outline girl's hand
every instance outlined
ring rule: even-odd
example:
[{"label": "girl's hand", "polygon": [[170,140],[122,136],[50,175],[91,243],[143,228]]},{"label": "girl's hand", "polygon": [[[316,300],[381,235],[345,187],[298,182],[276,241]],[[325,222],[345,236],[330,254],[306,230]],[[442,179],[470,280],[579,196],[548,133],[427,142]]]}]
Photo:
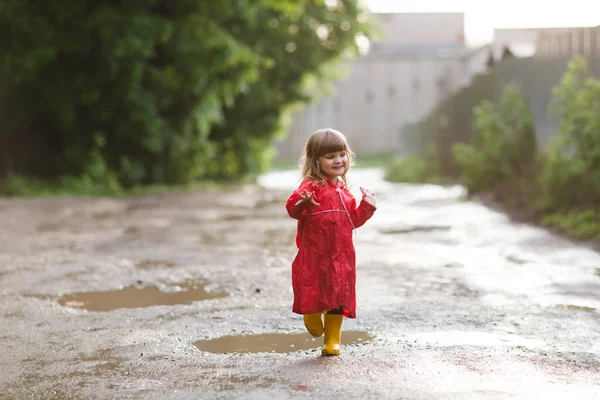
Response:
[{"label": "girl's hand", "polygon": [[362,187],[360,187],[361,192],[363,196],[362,199],[363,200],[374,207],[376,206],[376,203],[375,196],[369,192],[369,191]]},{"label": "girl's hand", "polygon": [[319,206],[321,204],[317,202],[316,202],[314,198],[313,199],[314,193],[315,192],[308,193],[305,188],[302,195],[301,193],[300,196],[300,200],[298,200],[295,204],[295,206],[297,206],[309,201],[310,201],[311,204],[315,206]]}]

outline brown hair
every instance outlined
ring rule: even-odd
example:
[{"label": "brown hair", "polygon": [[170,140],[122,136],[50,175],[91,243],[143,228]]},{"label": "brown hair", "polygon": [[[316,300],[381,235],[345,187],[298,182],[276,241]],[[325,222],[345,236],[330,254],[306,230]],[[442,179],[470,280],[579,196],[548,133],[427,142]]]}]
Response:
[{"label": "brown hair", "polygon": [[301,171],[302,181],[308,179],[325,184],[326,179],[321,170],[318,161],[319,157],[329,153],[346,151],[348,158],[348,165],[341,178],[344,184],[347,185],[347,180],[346,175],[351,165],[354,165],[355,154],[351,150],[344,135],[339,131],[329,128],[326,128],[318,130],[311,134],[306,143],[304,151],[299,161]]}]

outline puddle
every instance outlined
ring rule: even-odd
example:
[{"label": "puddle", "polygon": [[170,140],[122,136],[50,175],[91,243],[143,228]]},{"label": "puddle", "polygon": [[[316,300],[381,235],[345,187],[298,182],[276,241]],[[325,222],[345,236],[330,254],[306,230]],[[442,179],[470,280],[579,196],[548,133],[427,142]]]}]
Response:
[{"label": "puddle", "polygon": [[[210,382],[210,387],[220,391],[230,391],[237,390],[241,387],[249,389],[266,389],[271,388],[279,382],[276,379],[257,376],[232,376],[228,374],[227,376],[211,376],[203,375],[204,382]],[[196,380],[190,381],[186,381],[193,385],[197,385],[197,377]]]},{"label": "puddle", "polygon": [[578,311],[595,312],[596,308],[589,307],[585,306],[581,306],[569,304],[558,304],[553,307],[560,308],[574,310]]},{"label": "puddle", "polygon": [[380,233],[385,234],[404,234],[416,232],[424,232],[441,231],[445,231],[450,230],[450,226],[422,225],[414,226],[404,228],[396,229],[388,229],[380,230]]},{"label": "puddle", "polygon": [[230,214],[228,215],[221,215],[219,218],[220,221],[238,221],[242,220],[249,219],[249,216],[244,214]]},{"label": "puddle", "polygon": [[512,263],[519,265],[530,263],[530,261],[517,257],[519,256],[514,255],[510,255],[506,257],[506,260]]},{"label": "puddle", "polygon": [[26,316],[25,315],[24,313],[20,311],[15,311],[17,312],[9,312],[4,314],[4,318],[9,319],[22,319]]},{"label": "puddle", "polygon": [[113,371],[118,369],[121,363],[118,361],[114,361],[110,362],[106,362],[95,366],[94,369],[97,374],[101,374],[106,372],[107,371]]},{"label": "puddle", "polygon": [[[212,353],[259,353],[268,352],[285,353],[320,348],[323,344],[323,337],[315,338],[307,333],[300,334],[274,334],[248,335],[226,336],[211,340],[201,340],[193,343],[199,350]],[[366,332],[356,331],[342,331],[342,345],[346,345],[358,343],[365,343],[373,339]]]},{"label": "puddle", "polygon": [[123,229],[123,234],[127,235],[131,235],[136,234],[140,232],[140,228],[135,226],[128,226]]},{"label": "puddle", "polygon": [[184,304],[196,301],[224,297],[228,295],[226,293],[212,292],[206,292],[201,284],[181,284],[183,285],[169,286],[172,291],[163,291],[156,287],[127,287],[119,290],[100,292],[82,292],[64,295],[58,301],[59,304],[70,307],[84,309],[91,311],[105,312],[123,308],[140,308],[161,305],[171,305]]},{"label": "puddle", "polygon": [[58,231],[60,230],[60,226],[58,223],[50,222],[44,222],[37,226],[37,231],[41,233]]},{"label": "puddle", "polygon": [[174,263],[169,261],[151,260],[149,258],[148,260],[144,260],[139,262],[136,264],[136,268],[143,269],[147,269],[168,268],[172,268],[177,266],[178,265]]}]

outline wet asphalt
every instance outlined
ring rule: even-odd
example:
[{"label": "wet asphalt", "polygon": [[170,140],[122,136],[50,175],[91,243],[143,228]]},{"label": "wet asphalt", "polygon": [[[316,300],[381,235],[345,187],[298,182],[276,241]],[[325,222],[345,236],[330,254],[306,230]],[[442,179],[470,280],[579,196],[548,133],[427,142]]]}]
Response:
[{"label": "wet asphalt", "polygon": [[600,399],[600,254],[592,248],[574,243],[536,227],[511,221],[507,216],[466,199],[462,187],[392,184],[381,180],[381,170],[355,170],[352,179],[357,197],[359,184],[377,194],[378,209],[374,217],[354,235],[357,254],[357,319],[344,321],[341,357],[320,357],[321,338],[313,339],[304,331],[301,316],[291,313],[290,263],[295,254],[295,221],[286,216],[284,201],[298,183],[294,172],[275,172],[261,177],[259,184],[187,193],[114,199],[100,198],[0,199],[0,361],[0,398],[15,399],[163,398],[170,399],[354,398],[359,399]]}]

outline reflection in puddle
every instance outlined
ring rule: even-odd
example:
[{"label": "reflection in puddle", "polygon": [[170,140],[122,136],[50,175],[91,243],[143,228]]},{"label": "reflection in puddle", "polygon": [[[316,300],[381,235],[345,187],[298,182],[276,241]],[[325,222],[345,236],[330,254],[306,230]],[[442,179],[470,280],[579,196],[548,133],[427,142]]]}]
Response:
[{"label": "reflection in puddle", "polygon": [[[272,352],[283,353],[320,348],[323,343],[323,337],[315,338],[306,332],[301,334],[273,334],[251,335],[226,336],[211,340],[204,340],[196,341],[194,344],[199,350],[212,353],[251,353]],[[365,343],[372,339],[366,332],[354,331],[342,332],[342,345],[347,345],[357,343]]]},{"label": "reflection in puddle", "polygon": [[110,311],[122,308],[134,308],[149,307],[159,305],[170,305],[183,304],[195,301],[217,298],[226,296],[226,293],[210,293],[205,291],[202,285],[196,284],[186,284],[171,287],[172,291],[164,292],[156,287],[129,287],[118,290],[101,292],[83,292],[70,294],[62,296],[58,301],[59,304],[75,308],[80,308],[92,311]]}]

